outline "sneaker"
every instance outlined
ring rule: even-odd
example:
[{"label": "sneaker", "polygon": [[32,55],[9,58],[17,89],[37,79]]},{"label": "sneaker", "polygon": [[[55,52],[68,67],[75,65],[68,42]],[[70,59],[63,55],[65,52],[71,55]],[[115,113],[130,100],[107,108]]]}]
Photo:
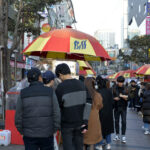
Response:
[{"label": "sneaker", "polygon": [[126,137],[124,135],[122,138],[122,143],[126,143]]},{"label": "sneaker", "polygon": [[111,145],[109,144],[106,145],[106,150],[111,150]]},{"label": "sneaker", "polygon": [[146,135],[150,134],[150,132],[147,130],[145,130],[144,134]]},{"label": "sneaker", "polygon": [[95,149],[98,150],[103,150],[103,149],[102,145],[98,145],[100,146],[96,146]]},{"label": "sneaker", "polygon": [[120,139],[118,135],[117,134],[113,140],[116,141],[120,141]]}]

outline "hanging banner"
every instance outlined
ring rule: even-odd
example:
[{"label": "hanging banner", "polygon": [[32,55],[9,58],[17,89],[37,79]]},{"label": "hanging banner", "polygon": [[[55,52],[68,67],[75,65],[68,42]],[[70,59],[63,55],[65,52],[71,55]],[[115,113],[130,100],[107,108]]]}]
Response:
[{"label": "hanging banner", "polygon": [[147,16],[150,16],[150,2],[147,2]]},{"label": "hanging banner", "polygon": [[146,35],[150,35],[150,16],[147,16],[146,19]]}]

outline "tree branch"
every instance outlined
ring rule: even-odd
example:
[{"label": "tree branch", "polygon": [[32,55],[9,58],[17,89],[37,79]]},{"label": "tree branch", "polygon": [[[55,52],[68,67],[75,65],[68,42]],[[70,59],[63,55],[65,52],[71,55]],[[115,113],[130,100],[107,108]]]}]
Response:
[{"label": "tree branch", "polygon": [[14,47],[15,49],[18,41],[17,39],[18,35],[18,29],[20,22],[20,18],[23,7],[23,0],[20,0],[19,5],[19,10],[18,10],[16,23],[14,33],[13,35],[14,39],[12,48],[9,50],[13,51],[14,49]]}]

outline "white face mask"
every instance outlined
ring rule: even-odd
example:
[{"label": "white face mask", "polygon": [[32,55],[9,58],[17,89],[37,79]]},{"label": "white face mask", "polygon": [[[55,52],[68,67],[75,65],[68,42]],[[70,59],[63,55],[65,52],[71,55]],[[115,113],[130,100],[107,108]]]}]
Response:
[{"label": "white face mask", "polygon": [[95,89],[98,89],[98,85],[95,85]]},{"label": "white face mask", "polygon": [[110,87],[114,86],[113,85],[112,81],[111,83],[110,81]]}]

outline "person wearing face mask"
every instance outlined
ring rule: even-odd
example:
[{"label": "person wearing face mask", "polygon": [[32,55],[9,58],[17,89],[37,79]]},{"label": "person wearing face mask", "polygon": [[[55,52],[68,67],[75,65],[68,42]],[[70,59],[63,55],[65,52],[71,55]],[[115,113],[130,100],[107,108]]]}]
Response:
[{"label": "person wearing face mask", "polygon": [[130,84],[131,84],[128,90],[129,94],[129,99],[130,103],[129,104],[129,108],[134,109],[136,109],[139,104],[138,101],[139,103],[139,95],[138,97],[139,88],[134,80],[131,80]]},{"label": "person wearing face mask", "polygon": [[99,146],[104,145],[105,145],[105,149],[107,150],[111,149],[111,134],[114,133],[114,129],[113,116],[113,98],[112,93],[110,89],[109,81],[107,79],[103,79],[100,75],[98,76],[97,76],[96,80],[98,87],[97,91],[100,95],[101,94],[103,101],[103,108],[99,111],[99,115],[102,129],[102,133],[103,139],[102,141],[96,144],[96,148],[98,149],[99,148],[100,150]]},{"label": "person wearing face mask", "polygon": [[125,78],[123,76],[119,76],[117,79],[117,84],[113,89],[113,93],[114,105],[114,109],[115,125],[116,135],[114,139],[114,141],[120,141],[119,133],[120,129],[119,125],[120,123],[120,117],[121,115],[122,123],[121,121],[122,125],[122,129],[121,127],[122,131],[122,143],[126,143],[126,139],[125,135],[126,131],[126,120],[127,112],[128,96],[127,91],[124,86],[124,84]]}]

